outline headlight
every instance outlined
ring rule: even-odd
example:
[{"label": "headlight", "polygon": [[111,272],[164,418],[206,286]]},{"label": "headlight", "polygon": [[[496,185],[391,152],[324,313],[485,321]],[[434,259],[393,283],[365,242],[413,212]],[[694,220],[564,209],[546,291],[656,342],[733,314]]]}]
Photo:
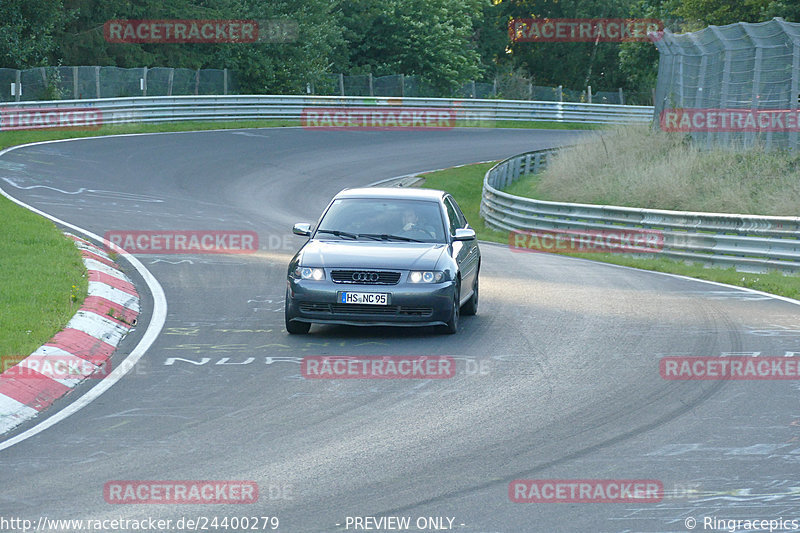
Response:
[{"label": "headlight", "polygon": [[323,268],[297,267],[295,270],[295,277],[302,279],[310,279],[319,281],[325,279],[325,274]]},{"label": "headlight", "polygon": [[409,281],[412,283],[436,283],[441,282],[444,277],[443,272],[439,271],[411,271],[409,277]]}]

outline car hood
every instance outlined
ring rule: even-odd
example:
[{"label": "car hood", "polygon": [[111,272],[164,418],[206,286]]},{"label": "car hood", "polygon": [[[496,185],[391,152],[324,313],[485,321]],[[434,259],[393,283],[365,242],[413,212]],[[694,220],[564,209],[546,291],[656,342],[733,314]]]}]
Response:
[{"label": "car hood", "polygon": [[434,270],[437,262],[446,249],[448,245],[433,243],[416,243],[361,241],[356,242],[346,241],[323,241],[313,240],[308,242],[300,252],[300,264],[304,266],[335,268],[394,269],[403,270]]}]

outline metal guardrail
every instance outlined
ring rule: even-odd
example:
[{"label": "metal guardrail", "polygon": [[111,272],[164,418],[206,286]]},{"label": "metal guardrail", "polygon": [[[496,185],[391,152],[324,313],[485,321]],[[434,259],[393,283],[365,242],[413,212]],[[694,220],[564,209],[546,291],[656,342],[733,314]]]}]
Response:
[{"label": "metal guardrail", "polygon": [[483,185],[480,213],[490,227],[502,230],[607,230],[656,230],[663,234],[663,250],[649,255],[696,262],[727,268],[732,266],[740,271],[761,273],[771,270],[793,273],[800,271],[800,217],[781,217],[674,211],[545,201],[511,195],[502,190],[522,175],[545,168],[548,160],[559,149],[550,149],[524,153],[502,161],[486,172]]},{"label": "metal guardrail", "polygon": [[273,96],[269,95],[229,96],[180,96],[91,99],[6,103],[0,110],[0,131],[2,126],[3,111],[12,112],[19,109],[52,108],[67,110],[71,108],[92,108],[102,111],[102,124],[153,123],[193,120],[235,120],[280,119],[300,120],[303,109],[315,107],[334,107],[367,108],[377,106],[391,106],[437,108],[455,110],[455,118],[480,122],[504,120],[515,121],[549,121],[606,124],[652,122],[654,107],[540,101],[494,100],[423,98],[292,96]]}]

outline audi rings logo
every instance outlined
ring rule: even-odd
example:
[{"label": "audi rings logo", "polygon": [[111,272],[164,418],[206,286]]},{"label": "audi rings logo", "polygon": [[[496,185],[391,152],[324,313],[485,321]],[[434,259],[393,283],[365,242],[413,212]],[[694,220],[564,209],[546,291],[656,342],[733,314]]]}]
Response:
[{"label": "audi rings logo", "polygon": [[360,282],[377,282],[379,279],[379,274],[375,272],[354,272],[351,277],[353,281]]}]

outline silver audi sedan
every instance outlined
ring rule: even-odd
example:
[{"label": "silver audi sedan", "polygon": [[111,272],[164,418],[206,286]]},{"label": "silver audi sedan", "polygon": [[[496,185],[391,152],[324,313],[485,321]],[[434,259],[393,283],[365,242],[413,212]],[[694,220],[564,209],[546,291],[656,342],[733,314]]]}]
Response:
[{"label": "silver audi sedan", "polygon": [[293,233],[309,238],[291,260],[288,269],[285,305],[285,326],[290,335],[308,333],[311,323],[386,326],[437,326],[443,333],[457,333],[460,314],[473,315],[477,312],[481,256],[476,237],[453,197],[444,191],[424,189],[386,188],[344,189],[332,199],[314,228],[308,223],[294,224]]}]

